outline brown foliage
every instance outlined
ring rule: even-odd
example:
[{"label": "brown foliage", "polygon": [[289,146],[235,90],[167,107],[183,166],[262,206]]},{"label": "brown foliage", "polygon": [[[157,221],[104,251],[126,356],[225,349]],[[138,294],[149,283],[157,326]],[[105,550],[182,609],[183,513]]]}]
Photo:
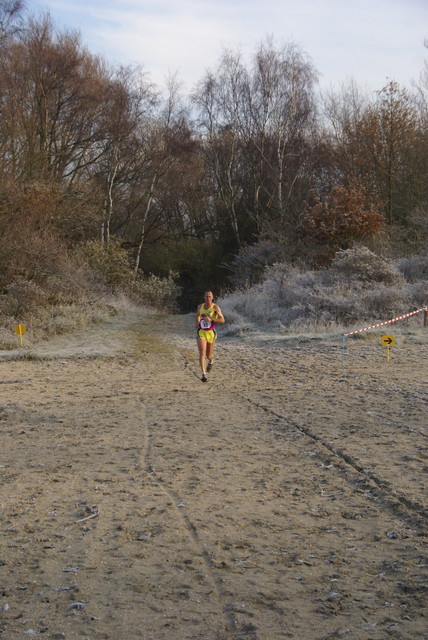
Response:
[{"label": "brown foliage", "polygon": [[24,185],[11,182],[3,185],[0,194],[0,288],[9,291],[12,282],[27,283],[27,290],[22,285],[19,290],[15,287],[17,299],[24,300],[40,298],[33,295],[33,291],[43,291],[48,301],[69,300],[85,293],[91,282],[90,276],[76,259],[72,258],[65,239],[58,230],[58,220],[61,216],[62,196],[60,189],[54,185],[37,182]]},{"label": "brown foliage", "polygon": [[367,237],[380,230],[384,223],[384,219],[374,202],[368,202],[363,189],[359,184],[354,182],[348,185],[336,185],[322,201],[318,196],[314,205],[305,211],[299,233],[307,240],[314,242],[325,250],[321,252],[326,256],[332,256],[336,250],[351,246],[353,242]]}]

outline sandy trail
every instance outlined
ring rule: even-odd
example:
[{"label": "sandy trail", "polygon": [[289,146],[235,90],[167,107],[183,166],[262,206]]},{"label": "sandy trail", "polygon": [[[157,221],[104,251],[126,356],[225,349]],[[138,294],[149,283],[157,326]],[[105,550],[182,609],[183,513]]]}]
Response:
[{"label": "sandy trail", "polygon": [[[10,640],[36,635],[48,639],[173,640],[278,640],[377,639],[426,640],[427,556],[426,552],[427,332],[422,329],[403,333],[389,363],[373,340],[347,342],[344,371],[341,365],[340,345],[334,340],[284,341],[220,339],[208,385],[199,381],[192,318],[151,316],[115,321],[93,330],[58,339],[31,350],[31,360],[10,360],[10,353],[0,359],[0,410],[1,446],[0,636]],[[165,330],[177,334],[173,344],[164,342]]]}]

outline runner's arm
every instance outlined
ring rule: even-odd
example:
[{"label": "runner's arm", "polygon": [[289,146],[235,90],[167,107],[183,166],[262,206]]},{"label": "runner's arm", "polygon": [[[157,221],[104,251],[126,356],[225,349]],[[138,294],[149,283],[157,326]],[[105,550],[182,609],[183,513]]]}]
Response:
[{"label": "runner's arm", "polygon": [[219,306],[218,305],[214,305],[214,311],[216,312],[217,316],[215,319],[215,322],[219,324],[224,324],[225,322],[225,320],[221,310]]}]

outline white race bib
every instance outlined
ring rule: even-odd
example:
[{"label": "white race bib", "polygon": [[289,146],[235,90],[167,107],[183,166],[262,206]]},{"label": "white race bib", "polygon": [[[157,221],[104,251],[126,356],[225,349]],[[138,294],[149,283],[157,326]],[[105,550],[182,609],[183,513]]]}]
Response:
[{"label": "white race bib", "polygon": [[201,319],[200,324],[201,329],[208,330],[209,330],[212,324],[212,321],[209,319],[204,319]]}]

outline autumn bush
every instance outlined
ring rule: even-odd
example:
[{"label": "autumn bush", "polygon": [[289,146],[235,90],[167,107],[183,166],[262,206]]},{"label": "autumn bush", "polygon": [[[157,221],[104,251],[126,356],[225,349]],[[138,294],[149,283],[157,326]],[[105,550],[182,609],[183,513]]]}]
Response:
[{"label": "autumn bush", "polygon": [[379,208],[366,194],[363,186],[354,180],[347,184],[338,184],[322,197],[316,195],[314,204],[305,209],[299,229],[299,233],[308,256],[312,256],[313,262],[327,265],[337,250],[350,247],[355,243],[370,237],[381,229],[384,224],[384,218]]},{"label": "autumn bush", "polygon": [[27,280],[18,275],[5,289],[3,295],[0,296],[0,314],[21,319],[26,317],[38,307],[46,304],[47,300],[46,292],[42,290],[40,286],[35,282]]},{"label": "autumn bush", "polygon": [[[61,192],[56,186],[39,181],[32,181],[25,185],[12,182],[2,185],[0,193],[0,292],[5,297],[2,304],[12,305],[13,295],[19,299],[21,306],[27,307],[31,297],[31,305],[71,303],[92,296],[96,282],[92,271],[84,261],[78,257],[65,238],[61,236],[57,223],[61,207]],[[17,294],[17,283],[21,290]]]}]

